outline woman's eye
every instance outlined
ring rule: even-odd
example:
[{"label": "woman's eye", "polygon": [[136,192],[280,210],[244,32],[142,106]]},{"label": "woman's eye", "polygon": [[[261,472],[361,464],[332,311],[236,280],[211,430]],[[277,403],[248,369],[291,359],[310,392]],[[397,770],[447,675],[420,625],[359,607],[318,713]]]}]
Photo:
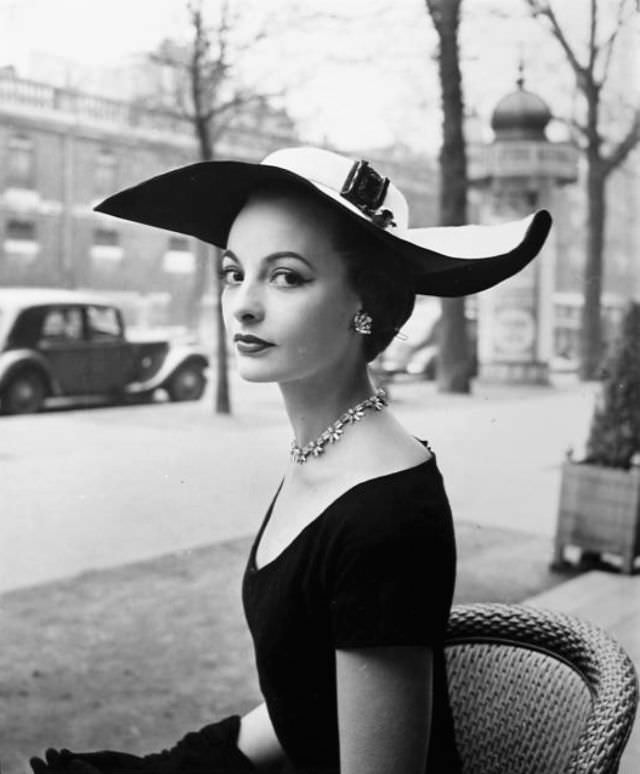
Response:
[{"label": "woman's eye", "polygon": [[288,269],[279,269],[272,274],[272,281],[276,286],[285,287],[297,287],[304,284],[305,282],[304,278],[296,272]]},{"label": "woman's eye", "polygon": [[221,271],[221,277],[224,284],[228,286],[241,284],[243,278],[242,273],[237,267],[228,266],[230,267],[223,267]]}]

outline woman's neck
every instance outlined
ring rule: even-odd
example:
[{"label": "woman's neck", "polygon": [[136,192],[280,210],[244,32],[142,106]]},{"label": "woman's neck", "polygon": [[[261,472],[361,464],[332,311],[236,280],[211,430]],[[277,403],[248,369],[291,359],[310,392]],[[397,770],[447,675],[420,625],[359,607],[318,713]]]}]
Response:
[{"label": "woman's neck", "polygon": [[320,378],[317,374],[311,379],[279,384],[282,394],[296,443],[302,446],[314,440],[349,408],[364,400],[375,392],[375,388],[372,384],[366,366],[357,368],[352,374],[332,373]]}]

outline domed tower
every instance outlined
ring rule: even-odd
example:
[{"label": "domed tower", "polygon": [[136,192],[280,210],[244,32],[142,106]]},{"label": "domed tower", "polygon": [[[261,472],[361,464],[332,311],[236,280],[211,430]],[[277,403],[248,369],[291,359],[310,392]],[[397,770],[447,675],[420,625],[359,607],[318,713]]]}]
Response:
[{"label": "domed tower", "polygon": [[546,142],[545,130],[552,117],[551,111],[542,98],[524,88],[524,79],[521,68],[520,74],[517,80],[517,90],[507,95],[500,100],[493,111],[491,122],[491,126],[495,134],[495,142],[529,140]]},{"label": "domed tower", "polygon": [[[522,64],[515,90],[499,100],[490,120],[495,137],[491,143],[470,148],[469,176],[472,188],[471,199],[475,222],[496,223],[523,217],[537,209],[548,208],[557,221],[563,208],[561,185],[575,181],[577,174],[577,149],[568,142],[551,142],[546,135],[546,129],[553,116],[543,98],[525,89]],[[557,231],[553,229],[541,254],[519,274],[478,297],[478,337],[479,379],[519,383],[548,383],[550,362],[553,354],[553,300]]]}]

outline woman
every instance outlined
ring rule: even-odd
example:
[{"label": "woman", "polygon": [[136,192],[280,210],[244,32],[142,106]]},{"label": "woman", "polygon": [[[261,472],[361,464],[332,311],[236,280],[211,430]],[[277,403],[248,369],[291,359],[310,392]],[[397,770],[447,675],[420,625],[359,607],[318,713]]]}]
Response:
[{"label": "woman", "polygon": [[466,295],[491,286],[520,270],[540,249],[551,223],[546,211],[507,226],[408,230],[408,207],[400,191],[365,162],[355,162],[322,149],[300,148],[275,152],[262,163],[208,162],[173,171],[109,198],[98,211],[196,236],[225,248],[222,259],[223,305],[228,333],[233,337],[238,371],[246,380],[278,382],[294,436],[289,464],[252,547],[243,579],[243,605],[254,643],[259,681],[265,702],[240,719],[237,714],[190,734],[170,750],[143,758],[115,752],[81,753],[47,751],[47,763],[33,758],[33,771],[111,772],[196,773],[272,771],[356,774],[454,774],[460,770],[447,691],[443,644],[455,578],[455,548],[449,504],[432,450],[409,434],[386,409],[385,395],[374,388],[366,365],[388,344],[411,313],[416,292],[445,296]]}]

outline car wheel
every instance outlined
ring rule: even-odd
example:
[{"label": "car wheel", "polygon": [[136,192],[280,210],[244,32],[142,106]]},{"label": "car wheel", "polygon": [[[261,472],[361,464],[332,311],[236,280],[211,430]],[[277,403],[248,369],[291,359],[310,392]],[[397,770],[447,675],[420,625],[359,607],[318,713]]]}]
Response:
[{"label": "car wheel", "polygon": [[206,384],[206,380],[201,367],[193,365],[184,365],[175,372],[167,384],[167,391],[169,396],[172,401],[179,401],[198,400],[203,394]]},{"label": "car wheel", "polygon": [[43,379],[37,371],[31,370],[24,370],[13,376],[3,390],[1,396],[1,409],[3,414],[23,414],[34,413],[40,410],[46,394],[46,386]]}]

